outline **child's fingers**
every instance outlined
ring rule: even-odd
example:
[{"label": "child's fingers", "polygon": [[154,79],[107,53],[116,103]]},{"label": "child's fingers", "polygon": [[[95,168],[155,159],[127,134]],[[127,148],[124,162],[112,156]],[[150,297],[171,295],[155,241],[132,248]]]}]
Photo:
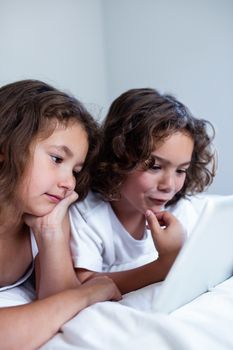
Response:
[{"label": "child's fingers", "polygon": [[43,217],[36,217],[32,215],[28,214],[24,214],[24,220],[27,225],[31,227],[37,222],[41,223],[45,223],[57,222],[55,223],[62,221],[67,211],[69,206],[76,200],[78,199],[78,195],[74,190],[71,194],[60,201],[51,212]]},{"label": "child's fingers", "polygon": [[74,190],[70,195],[61,200],[54,209],[54,212],[56,212],[56,215],[63,217],[67,211],[68,207],[75,201],[78,199],[78,195]]},{"label": "child's fingers", "polygon": [[161,230],[161,229],[160,225],[156,216],[151,210],[147,210],[145,215],[147,220],[148,226],[152,233],[153,234],[159,234]]},{"label": "child's fingers", "polygon": [[62,203],[63,207],[66,207],[66,209],[74,202],[78,199],[78,195],[74,190],[70,195],[64,198],[59,204]]},{"label": "child's fingers", "polygon": [[170,212],[166,211],[162,211],[157,213],[156,214],[157,220],[162,223],[162,225],[166,226],[166,227],[170,225],[171,224],[176,221],[176,219]]}]

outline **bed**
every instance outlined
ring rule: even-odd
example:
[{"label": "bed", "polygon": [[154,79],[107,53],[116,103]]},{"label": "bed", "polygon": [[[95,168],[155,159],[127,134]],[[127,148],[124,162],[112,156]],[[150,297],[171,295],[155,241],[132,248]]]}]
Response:
[{"label": "bed", "polygon": [[[225,281],[169,315],[153,312],[151,307],[153,298],[161,283],[154,284],[130,293],[126,294],[120,302],[104,302],[93,305],[83,310],[74,318],[62,326],[61,331],[39,349],[43,350],[50,350],[55,349],[70,350],[74,349],[83,350],[137,350],[145,349],[150,350],[154,349],[165,350],[200,350],[204,349],[217,350],[233,350],[233,276]],[[206,201],[215,200],[216,196],[212,195],[194,197],[188,201],[181,201],[179,205],[171,209],[183,222],[189,233],[204,208]],[[13,299],[15,304],[20,304],[30,301],[32,297],[31,291],[26,284],[9,291],[3,292],[0,298],[0,305],[11,305]]]}]

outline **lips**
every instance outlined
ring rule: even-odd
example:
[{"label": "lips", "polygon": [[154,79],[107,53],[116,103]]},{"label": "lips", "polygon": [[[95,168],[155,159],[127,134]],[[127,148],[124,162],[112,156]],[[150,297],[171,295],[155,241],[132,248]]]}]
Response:
[{"label": "lips", "polygon": [[56,195],[48,193],[46,193],[46,195],[49,199],[51,202],[56,203],[60,202],[63,198],[63,197]]},{"label": "lips", "polygon": [[170,199],[171,198],[167,199],[166,199],[150,198],[152,197],[148,198],[154,203],[152,204],[159,205],[163,205],[167,203]]}]

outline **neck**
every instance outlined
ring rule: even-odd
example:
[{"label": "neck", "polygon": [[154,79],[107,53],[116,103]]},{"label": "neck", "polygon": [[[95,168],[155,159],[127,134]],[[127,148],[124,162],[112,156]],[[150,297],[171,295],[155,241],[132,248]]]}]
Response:
[{"label": "neck", "polygon": [[129,206],[125,207],[119,202],[121,201],[115,201],[117,202],[112,202],[110,203],[114,212],[118,219],[131,236],[139,240],[143,238],[145,227],[145,221],[146,223],[145,217],[142,213],[135,209],[130,208]]},{"label": "neck", "polygon": [[22,214],[16,207],[12,206],[6,206],[6,207],[0,209],[0,237],[3,238],[5,237],[10,239],[12,237],[18,235],[18,234],[22,229],[24,225],[24,222],[22,218]]}]

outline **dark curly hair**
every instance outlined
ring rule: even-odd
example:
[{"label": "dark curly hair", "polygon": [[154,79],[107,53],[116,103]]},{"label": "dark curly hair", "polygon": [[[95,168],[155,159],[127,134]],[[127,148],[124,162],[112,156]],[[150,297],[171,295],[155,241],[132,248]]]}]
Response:
[{"label": "dark curly hair", "polygon": [[[51,135],[58,123],[65,126],[70,122],[77,122],[83,127],[87,134],[89,145],[88,153],[82,171],[77,175],[76,182],[76,190],[79,194],[79,200],[82,200],[86,195],[89,189],[90,178],[89,167],[92,160],[98,152],[99,148],[99,128],[96,122],[81,103],[73,97],[41,81],[35,80],[24,80],[6,85],[0,88],[0,199],[1,203],[12,200],[16,187],[21,179],[30,155],[29,148],[32,142],[37,136],[41,134],[47,137]],[[43,169],[41,171],[43,175]]]},{"label": "dark curly hair", "polygon": [[215,175],[216,165],[215,153],[212,147],[212,143],[215,133],[213,125],[206,120],[193,117],[187,107],[170,95],[163,95],[151,88],[143,88],[139,89],[132,89],[119,96],[112,104],[102,126],[102,140],[101,149],[97,161],[92,169],[92,181],[91,186],[92,190],[99,193],[104,200],[109,201],[119,200],[121,186],[126,178],[126,176],[140,165],[144,165],[146,171],[149,167],[152,152],[157,147],[168,137],[174,133],[179,131],[190,135],[194,142],[194,147],[190,166],[188,170],[183,188],[179,191],[167,205],[175,203],[181,198],[187,195],[198,193],[204,191],[212,182]]}]

